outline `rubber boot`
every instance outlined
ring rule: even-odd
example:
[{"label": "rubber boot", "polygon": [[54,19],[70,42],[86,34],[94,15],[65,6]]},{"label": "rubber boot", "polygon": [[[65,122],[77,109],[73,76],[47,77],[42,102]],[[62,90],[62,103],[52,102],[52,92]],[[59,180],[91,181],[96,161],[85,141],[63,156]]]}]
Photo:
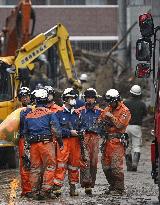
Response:
[{"label": "rubber boot", "polygon": [[137,167],[140,159],[140,152],[134,152],[133,159],[132,167],[132,171],[136,171],[135,172],[137,171]]},{"label": "rubber boot", "polygon": [[132,171],[132,155],[131,154],[127,154],[125,157],[126,161],[127,171]]},{"label": "rubber boot", "polygon": [[51,190],[45,190],[47,191],[41,190],[39,196],[41,199],[42,200],[46,199],[51,198]]},{"label": "rubber boot", "polygon": [[79,194],[76,189],[76,188],[75,184],[70,184],[70,196],[78,196]]},{"label": "rubber boot", "polygon": [[110,169],[103,169],[104,173],[109,184],[109,188],[107,190],[106,188],[105,194],[108,194],[106,195],[111,194],[109,193],[115,189],[115,182],[112,174],[112,170]]},{"label": "rubber boot", "polygon": [[30,198],[34,199],[35,200],[43,200],[44,198],[45,197],[41,196],[40,192],[36,191],[37,192],[32,192]]},{"label": "rubber boot", "polygon": [[61,195],[61,186],[55,185],[52,187],[51,198],[58,197]]},{"label": "rubber boot", "polygon": [[92,193],[92,188],[90,187],[86,188],[85,187],[85,191],[86,195],[90,195],[91,197]]}]

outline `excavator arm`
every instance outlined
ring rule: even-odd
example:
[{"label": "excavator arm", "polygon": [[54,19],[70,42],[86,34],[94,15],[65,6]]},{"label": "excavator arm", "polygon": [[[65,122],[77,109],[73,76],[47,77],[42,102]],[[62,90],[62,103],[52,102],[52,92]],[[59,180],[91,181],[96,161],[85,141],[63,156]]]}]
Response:
[{"label": "excavator arm", "polygon": [[57,24],[57,25],[53,27],[44,33],[42,33],[37,36],[24,45],[18,50],[17,50],[15,59],[14,64],[14,66],[16,70],[16,74],[18,77],[19,72],[19,68],[24,68],[28,67],[30,70],[33,60],[35,59],[50,48],[51,46],[56,45],[58,49],[60,59],[62,63],[68,79],[71,84],[77,88],[81,89],[81,86],[79,82],[75,79],[74,78],[72,71],[72,66],[76,65],[75,64],[73,53],[70,41],[68,32],[65,27],[61,24]]},{"label": "excavator arm", "polygon": [[57,47],[60,59],[63,65],[66,74],[68,79],[72,86],[78,89],[81,89],[81,84],[74,77],[72,72],[72,68],[75,63],[72,49],[71,44],[69,39],[69,35],[65,27],[61,24],[57,24],[57,25],[53,27],[44,33],[40,34],[34,38],[17,50],[15,56],[1,57],[0,58],[0,111],[3,115],[0,116],[0,120],[4,120],[8,114],[12,112],[16,108],[17,104],[17,100],[16,98],[18,89],[25,79],[26,75],[23,75],[22,70],[28,68],[29,70],[34,69],[34,60],[51,47],[55,45]]}]

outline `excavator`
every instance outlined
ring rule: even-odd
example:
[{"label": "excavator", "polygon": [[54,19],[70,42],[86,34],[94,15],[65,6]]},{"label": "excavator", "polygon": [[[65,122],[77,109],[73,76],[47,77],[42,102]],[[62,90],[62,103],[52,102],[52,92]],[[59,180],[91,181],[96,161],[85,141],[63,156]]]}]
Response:
[{"label": "excavator", "polygon": [[18,4],[15,8],[12,9],[10,14],[6,19],[5,25],[1,32],[0,33],[0,56],[10,56],[15,55],[15,51],[19,48],[25,43],[26,43],[32,38],[35,26],[35,23],[36,19],[34,9],[33,11],[31,0],[20,0]]},{"label": "excavator", "polygon": [[[35,69],[34,62],[35,59],[45,52],[50,48],[55,45],[57,47],[58,55],[62,64],[67,77],[70,84],[78,89],[81,89],[81,85],[78,80],[75,79],[73,72],[73,67],[75,64],[73,53],[70,41],[68,32],[64,25],[58,24],[53,27],[44,33],[39,34],[31,40],[16,51],[16,55],[14,56],[0,57],[0,111],[1,115],[0,116],[0,120],[3,121],[12,111],[16,109],[18,102],[17,97],[17,93],[18,89],[22,86],[27,77],[27,73],[28,73]],[[17,159],[16,154],[16,146],[12,143],[4,140],[0,140],[0,163],[5,158],[8,164],[9,168],[16,168],[16,164]]]}]

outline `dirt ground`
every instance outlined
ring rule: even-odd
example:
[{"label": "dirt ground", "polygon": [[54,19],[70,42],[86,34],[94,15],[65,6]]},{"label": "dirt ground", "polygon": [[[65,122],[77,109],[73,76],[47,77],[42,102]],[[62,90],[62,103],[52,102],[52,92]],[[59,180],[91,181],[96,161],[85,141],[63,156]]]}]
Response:
[{"label": "dirt ground", "polygon": [[[154,183],[151,177],[150,149],[150,145],[153,138],[149,132],[151,128],[147,126],[143,128],[143,140],[142,153],[140,163],[137,172],[127,172],[124,165],[125,175],[125,185],[126,191],[123,196],[109,196],[105,195],[105,190],[108,186],[100,164],[99,162],[98,166],[98,170],[96,184],[95,188],[93,190],[93,197],[86,196],[83,189],[78,185],[78,190],[80,194],[78,197],[71,198],[68,193],[68,185],[67,180],[64,187],[62,196],[59,198],[54,200],[40,201],[34,201],[30,199],[22,198],[20,196],[20,187],[18,183],[19,179],[19,170],[0,170],[0,205],[29,205],[33,204],[37,205],[39,204],[52,205],[50,204],[57,205],[117,205],[143,205],[141,204],[150,205],[158,205],[158,187]],[[101,156],[99,153],[99,160]]]}]

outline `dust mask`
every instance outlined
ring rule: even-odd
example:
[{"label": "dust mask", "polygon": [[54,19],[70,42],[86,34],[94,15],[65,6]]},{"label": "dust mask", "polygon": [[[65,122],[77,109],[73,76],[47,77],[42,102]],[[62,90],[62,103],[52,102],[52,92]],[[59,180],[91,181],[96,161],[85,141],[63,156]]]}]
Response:
[{"label": "dust mask", "polygon": [[69,99],[69,103],[71,106],[75,106],[76,104],[76,100],[75,99],[71,99],[70,101]]}]

